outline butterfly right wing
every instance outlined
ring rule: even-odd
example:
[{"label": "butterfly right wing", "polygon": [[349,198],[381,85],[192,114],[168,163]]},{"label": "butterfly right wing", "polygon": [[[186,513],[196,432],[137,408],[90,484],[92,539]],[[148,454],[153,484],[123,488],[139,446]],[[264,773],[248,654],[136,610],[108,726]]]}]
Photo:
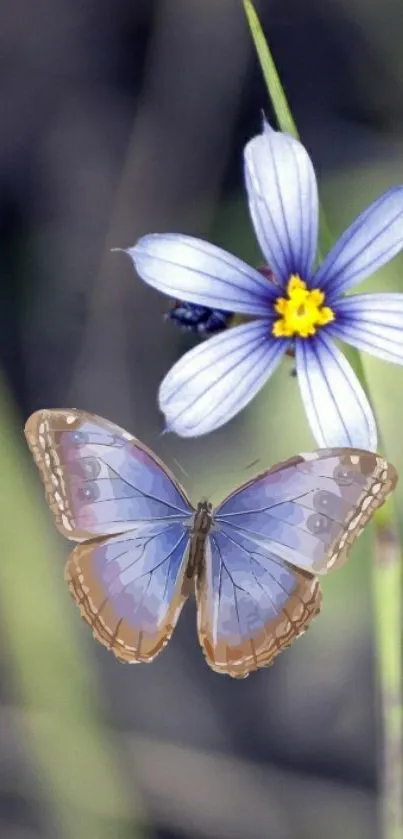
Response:
[{"label": "butterfly right wing", "polygon": [[224,673],[236,678],[244,678],[251,672],[271,664],[276,656],[306,630],[312,620],[320,612],[321,592],[316,577],[302,570],[293,567],[270,551],[259,546],[245,535],[224,525],[212,530],[206,540],[204,560],[199,565],[196,581],[196,593],[198,612],[198,629],[199,639],[208,664],[215,672]]},{"label": "butterfly right wing", "polygon": [[260,474],[236,490],[215,510],[204,562],[198,583],[199,619],[199,634],[208,662],[214,669],[235,676],[246,676],[250,671],[269,664],[280,651],[305,630],[319,609],[321,597],[316,574],[326,573],[345,562],[351,546],[375,511],[382,505],[396,484],[397,474],[394,467],[376,454],[358,449],[335,448],[299,455]]},{"label": "butterfly right wing", "polygon": [[96,639],[114,653],[119,660],[134,663],[152,661],[163,648],[171,636],[189,592],[190,583],[186,575],[188,556],[189,534],[188,529],[178,522],[158,522],[154,523],[143,523],[134,530],[106,539],[89,541],[76,547],[68,558],[65,575],[71,594],[78,605],[82,616],[90,626]]}]

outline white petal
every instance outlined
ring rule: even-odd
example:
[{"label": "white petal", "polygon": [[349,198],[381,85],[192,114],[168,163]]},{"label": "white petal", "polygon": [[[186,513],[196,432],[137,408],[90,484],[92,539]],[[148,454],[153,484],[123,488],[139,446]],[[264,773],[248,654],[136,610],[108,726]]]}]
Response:
[{"label": "white petal", "polygon": [[318,199],[315,173],[309,156],[302,144],[288,134],[276,132],[265,121],[263,133],[248,143],[244,154],[246,187],[248,192],[250,212],[261,249],[270,267],[283,286],[291,274],[295,273],[308,280],[316,254],[318,227]]},{"label": "white petal", "polygon": [[380,358],[394,363],[403,364],[403,294],[394,293],[369,294],[353,295],[337,302],[335,306],[336,319],[327,328],[329,334],[352,345],[361,351],[365,351]]},{"label": "white petal", "polygon": [[232,328],[194,348],[176,363],[162,382],[159,393],[159,405],[166,418],[167,429],[185,437],[199,436],[210,432],[226,423],[251,401],[277,367],[290,342],[286,340],[273,338],[271,334],[271,322],[261,320]]},{"label": "white petal", "polygon": [[216,246],[193,237],[177,234],[153,234],[144,237],[133,247],[126,251],[133,261],[137,272],[145,282],[164,293],[178,299],[235,313],[263,316],[267,314],[270,303],[278,294],[278,288],[256,270],[239,259]]},{"label": "white petal", "polygon": [[372,274],[393,258],[403,248],[403,186],[398,186],[386,192],[366,209],[345,232],[336,243],[314,276],[313,285],[318,286],[325,291],[330,301],[334,299]]},{"label": "white petal", "polygon": [[301,394],[312,432],[319,447],[355,447],[375,451],[377,447],[377,434],[376,425],[372,410],[363,389],[349,363],[325,333],[321,331],[314,339],[300,339],[296,341],[296,365]]}]

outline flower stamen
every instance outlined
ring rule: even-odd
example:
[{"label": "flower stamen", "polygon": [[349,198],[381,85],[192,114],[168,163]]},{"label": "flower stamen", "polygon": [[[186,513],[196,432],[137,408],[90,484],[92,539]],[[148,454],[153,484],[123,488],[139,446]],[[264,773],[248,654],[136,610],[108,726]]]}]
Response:
[{"label": "flower stamen", "polygon": [[319,289],[309,290],[305,282],[297,275],[290,275],[286,290],[288,298],[278,297],[274,305],[274,311],[281,316],[273,323],[272,334],[276,337],[290,337],[297,336],[305,338],[315,335],[318,327],[326,325],[335,319],[334,311],[329,307],[323,305],[326,295]]}]

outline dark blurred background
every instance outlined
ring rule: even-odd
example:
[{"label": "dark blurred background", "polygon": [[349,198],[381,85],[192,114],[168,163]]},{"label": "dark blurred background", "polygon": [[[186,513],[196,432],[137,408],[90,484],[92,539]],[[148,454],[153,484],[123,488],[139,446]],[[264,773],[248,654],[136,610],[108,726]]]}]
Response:
[{"label": "dark blurred background", "polygon": [[[287,363],[247,410],[222,430],[194,442],[160,436],[163,424],[155,403],[159,382],[172,364],[195,341],[162,320],[168,301],[142,284],[125,255],[110,252],[110,247],[129,247],[145,232],[177,231],[206,237],[258,265],[260,261],[243,193],[242,148],[260,128],[261,111],[272,114],[240,2],[236,0],[14,0],[0,4],[0,242],[0,358],[5,377],[1,399],[0,492],[4,521],[0,521],[0,835],[12,839],[50,839],[148,836],[152,839],[337,839],[377,838],[377,697],[373,664],[370,537],[364,534],[345,568],[324,582],[324,611],[307,634],[271,667],[240,683],[208,671],[197,643],[194,604],[187,605],[168,649],[150,666],[126,667],[96,645],[68,597],[61,570],[69,546],[56,536],[21,436],[29,413],[41,407],[78,407],[99,413],[131,430],[171,465],[195,500],[204,493],[216,500],[245,478],[245,465],[259,457],[260,468],[313,445]],[[384,189],[403,180],[403,7],[400,0],[263,0],[256,4],[301,134],[315,164],[328,219],[335,235]],[[402,370],[371,359],[365,363],[384,430],[390,459],[400,465],[403,401],[388,398],[403,384]],[[401,258],[365,284],[367,289],[403,289]],[[177,472],[176,457],[190,477]]]}]

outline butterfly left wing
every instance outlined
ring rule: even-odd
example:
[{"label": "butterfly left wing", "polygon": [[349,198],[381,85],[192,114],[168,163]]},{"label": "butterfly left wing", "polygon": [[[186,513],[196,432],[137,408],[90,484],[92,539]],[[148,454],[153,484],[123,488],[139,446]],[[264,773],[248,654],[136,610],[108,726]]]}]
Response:
[{"label": "butterfly left wing", "polygon": [[196,589],[199,639],[208,664],[215,672],[224,673],[236,678],[244,678],[251,672],[271,664],[275,657],[305,631],[314,617],[320,612],[321,594],[317,578],[303,571],[293,568],[268,551],[262,549],[242,533],[222,526],[207,537],[204,560],[199,566],[196,579]]},{"label": "butterfly left wing", "polygon": [[313,574],[327,573],[345,562],[350,548],[376,510],[383,504],[396,485],[398,476],[394,467],[377,454],[353,448],[333,448],[296,456],[263,472],[228,496],[213,514],[217,526],[225,525],[240,532],[284,560]]},{"label": "butterfly left wing", "polygon": [[90,626],[96,639],[113,652],[120,660],[133,663],[152,661],[165,646],[172,634],[183,606],[189,594],[189,581],[186,576],[187,558],[189,535],[181,523],[144,523],[134,530],[111,538],[87,542],[75,548],[68,558],[65,573],[70,592],[80,608],[81,615]]},{"label": "butterfly left wing", "polygon": [[27,440],[44,482],[46,497],[58,528],[67,538],[83,543],[73,551],[67,562],[65,575],[72,595],[97,639],[124,661],[151,661],[169,640],[189,591],[189,582],[186,575],[189,534],[194,512],[183,490],[163,463],[137,439],[107,420],[80,410],[39,410],[28,419],[25,429]]}]

